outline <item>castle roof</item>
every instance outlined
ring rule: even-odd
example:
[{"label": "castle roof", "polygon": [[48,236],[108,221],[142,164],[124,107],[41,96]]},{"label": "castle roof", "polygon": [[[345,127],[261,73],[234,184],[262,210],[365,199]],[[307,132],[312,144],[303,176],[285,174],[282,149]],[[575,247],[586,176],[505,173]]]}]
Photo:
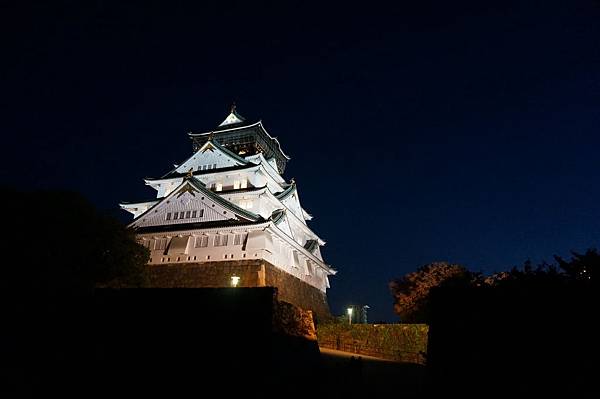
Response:
[{"label": "castle roof", "polygon": [[[193,176],[204,175],[213,173],[217,173],[233,171],[238,171],[250,169],[260,166],[252,163],[251,163],[229,167],[217,169],[210,169],[193,171]],[[173,170],[159,178],[152,178],[148,177],[143,179],[146,181],[157,181],[167,179],[178,178],[186,176],[190,173],[189,172],[185,173]]]},{"label": "castle roof", "polygon": [[226,208],[227,208],[236,214],[251,221],[255,221],[262,220],[261,216],[242,208],[223,198],[209,189],[205,187],[204,183],[192,176],[185,178],[181,186],[172,193],[178,194],[182,192],[185,188],[185,184],[188,184],[192,186],[200,192],[204,194],[215,202]]},{"label": "castle roof", "polygon": [[[265,221],[261,216],[242,208],[227,200],[205,187],[204,183],[190,175],[185,177],[182,183],[168,195],[160,200],[132,221],[129,226],[137,229],[147,227],[158,227],[162,228],[161,225],[174,226],[173,229],[180,229],[183,223],[161,223],[165,219],[159,218],[161,224],[151,218],[160,211],[159,216],[168,212],[172,202],[176,202],[176,200],[187,192],[191,193],[192,197],[196,197],[196,193],[200,194],[201,201],[207,209],[212,209],[218,205],[217,209],[221,210],[224,213],[218,217],[213,216],[209,223],[214,221],[218,224],[243,223]],[[193,224],[198,224],[207,223],[198,221]],[[178,212],[177,207],[173,211]],[[226,217],[227,212],[231,212]],[[212,203],[211,207],[207,206]],[[172,227],[164,227],[168,229]]]},{"label": "castle roof", "polygon": [[200,133],[189,132],[188,134],[194,145],[194,150],[198,149],[209,139],[216,137],[221,145],[225,147],[234,149],[235,152],[252,148],[252,153],[262,152],[267,159],[271,158],[275,158],[280,173],[284,173],[286,162],[291,158],[284,153],[277,138],[270,135],[264,127],[261,121],[249,123],[233,108],[231,112],[221,124],[212,130]]},{"label": "castle roof", "polygon": [[219,125],[217,129],[219,128],[223,128],[223,127],[227,128],[235,126],[239,126],[245,122],[245,118],[241,116],[241,115],[237,113],[235,103],[234,103],[231,108],[230,114],[228,115],[224,121],[220,124]]},{"label": "castle roof", "polygon": [[282,201],[289,197],[292,193],[296,191],[296,184],[297,183],[293,182],[283,191],[275,195],[278,200]]},{"label": "castle roof", "polygon": [[168,225],[150,226],[140,227],[135,230],[138,234],[156,232],[165,232],[200,229],[206,229],[228,227],[238,227],[259,225],[268,222],[261,218],[261,220],[253,221],[238,221],[234,220],[220,221],[198,222]]}]

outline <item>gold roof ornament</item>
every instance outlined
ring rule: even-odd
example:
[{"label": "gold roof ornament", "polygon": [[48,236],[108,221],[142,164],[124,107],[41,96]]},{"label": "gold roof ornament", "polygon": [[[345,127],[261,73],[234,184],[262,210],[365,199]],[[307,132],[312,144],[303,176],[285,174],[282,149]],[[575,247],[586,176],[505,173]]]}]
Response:
[{"label": "gold roof ornament", "polygon": [[193,176],[193,168],[189,168],[191,169],[187,172],[186,177],[187,178],[192,178]]}]

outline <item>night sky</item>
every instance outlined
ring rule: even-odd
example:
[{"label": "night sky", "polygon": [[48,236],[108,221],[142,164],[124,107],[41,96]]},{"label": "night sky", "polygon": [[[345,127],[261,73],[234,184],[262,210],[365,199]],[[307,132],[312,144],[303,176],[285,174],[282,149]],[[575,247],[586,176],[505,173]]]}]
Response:
[{"label": "night sky", "polygon": [[328,295],[333,313],[341,314],[348,304],[370,304],[370,321],[395,320],[387,282],[432,261],[448,261],[486,272],[504,270],[530,259],[536,263],[599,245],[600,229],[600,2],[574,1],[475,2],[471,3],[417,1],[409,3],[348,2],[329,5],[297,1],[243,2],[235,1],[180,3],[82,1],[3,4],[0,13],[0,72],[2,152],[1,184],[22,188],[64,188],[79,191],[100,208],[128,220],[126,212],[118,210],[118,202],[151,199],[155,193],[141,179],[161,176],[192,153],[187,131],[209,131],[224,119],[233,100],[246,120],[262,119],[267,130],[279,139],[285,152],[292,157],[285,176],[296,179],[302,204],[315,218],[308,224],[328,243],[323,249],[325,260],[338,270]]}]

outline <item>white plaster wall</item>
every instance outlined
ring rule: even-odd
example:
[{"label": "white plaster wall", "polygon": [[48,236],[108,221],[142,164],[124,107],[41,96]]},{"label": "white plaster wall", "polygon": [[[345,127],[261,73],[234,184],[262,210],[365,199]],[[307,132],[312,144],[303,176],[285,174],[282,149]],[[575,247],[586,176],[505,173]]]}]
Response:
[{"label": "white plaster wall", "polygon": [[182,176],[177,178],[173,178],[168,180],[163,180],[159,182],[155,182],[149,183],[150,187],[154,188],[157,192],[157,198],[163,198],[167,196],[183,182]]},{"label": "white plaster wall", "polygon": [[221,183],[222,187],[222,190],[229,190],[234,189],[234,185],[235,181],[240,183],[245,180],[247,188],[255,186],[252,182],[253,172],[241,171],[233,171],[231,172],[226,172],[204,175],[196,176],[199,180],[203,182],[207,188],[211,188],[213,184]]},{"label": "white plaster wall", "polygon": [[[150,264],[228,261],[250,259],[263,259],[288,273],[325,292],[327,287],[327,282],[325,275],[315,262],[310,259],[268,230],[255,230],[241,228],[201,233],[187,232],[178,232],[154,234],[149,233],[138,236],[139,242],[149,247],[151,254]],[[165,254],[165,249],[154,249],[155,241],[164,238],[171,239],[172,237],[189,235],[191,237],[185,252],[174,254]],[[208,237],[208,247],[194,248],[195,237],[204,235]],[[228,241],[226,246],[214,246],[214,238],[217,234],[221,235],[228,234]],[[248,234],[245,245],[235,245],[234,236],[236,234]],[[311,261],[312,266],[307,268],[306,261]]]}]

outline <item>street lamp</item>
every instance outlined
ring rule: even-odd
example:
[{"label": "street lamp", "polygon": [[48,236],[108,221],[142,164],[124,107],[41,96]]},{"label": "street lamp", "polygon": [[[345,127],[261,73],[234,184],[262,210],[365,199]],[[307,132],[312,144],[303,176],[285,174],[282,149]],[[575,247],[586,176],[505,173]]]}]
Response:
[{"label": "street lamp", "polygon": [[231,286],[233,287],[237,287],[238,283],[239,283],[240,277],[234,275],[234,276],[231,277]]},{"label": "street lamp", "polygon": [[352,324],[352,317],[353,309],[354,308],[350,307],[348,309],[347,307],[347,312],[348,316],[349,324]]}]

